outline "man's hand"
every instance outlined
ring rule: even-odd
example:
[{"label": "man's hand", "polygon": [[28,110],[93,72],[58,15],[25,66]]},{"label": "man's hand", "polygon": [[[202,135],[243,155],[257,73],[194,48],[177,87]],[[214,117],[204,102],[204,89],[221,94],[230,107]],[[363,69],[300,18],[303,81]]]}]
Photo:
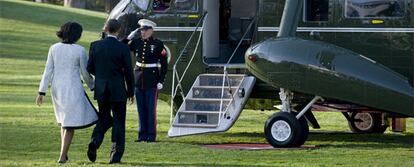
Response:
[{"label": "man's hand", "polygon": [[127,37],[128,40],[132,40],[136,35],[139,29],[137,27],[137,29],[131,32]]},{"label": "man's hand", "polygon": [[165,48],[164,48],[161,53],[162,58],[163,57],[167,56],[167,52]]},{"label": "man's hand", "polygon": [[43,104],[44,100],[44,96],[42,95],[38,95],[36,98],[36,103],[39,107],[40,106]]},{"label": "man's hand", "polygon": [[128,97],[128,101],[131,102],[128,104],[132,105],[134,102],[134,96],[130,97]]},{"label": "man's hand", "polygon": [[159,90],[163,89],[163,84],[162,83],[158,83],[157,86],[158,91]]}]

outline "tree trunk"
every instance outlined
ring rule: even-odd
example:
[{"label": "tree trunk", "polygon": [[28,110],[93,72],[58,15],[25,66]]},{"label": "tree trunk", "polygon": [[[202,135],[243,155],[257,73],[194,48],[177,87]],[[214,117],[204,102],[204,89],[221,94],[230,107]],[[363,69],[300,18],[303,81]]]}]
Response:
[{"label": "tree trunk", "polygon": [[120,0],[105,0],[105,11],[109,13],[110,13],[113,8],[118,4]]},{"label": "tree trunk", "polygon": [[86,7],[86,0],[64,0],[64,5],[65,7],[80,8],[85,9]]}]

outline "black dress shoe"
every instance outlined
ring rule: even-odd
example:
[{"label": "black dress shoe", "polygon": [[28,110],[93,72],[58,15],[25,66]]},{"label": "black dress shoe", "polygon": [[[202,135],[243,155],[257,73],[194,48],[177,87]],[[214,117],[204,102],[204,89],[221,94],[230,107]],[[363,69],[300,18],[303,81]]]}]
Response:
[{"label": "black dress shoe", "polygon": [[58,162],[59,164],[63,164],[67,162],[67,160],[59,160]]},{"label": "black dress shoe", "polygon": [[112,148],[110,153],[109,164],[121,163],[122,154],[120,154],[119,149],[120,148],[118,148],[116,143],[113,143],[112,146]]},{"label": "black dress shoe", "polygon": [[63,164],[67,162],[68,160],[68,156],[65,156],[65,160],[59,160],[58,163]]},{"label": "black dress shoe", "polygon": [[145,142],[147,140],[142,139],[138,139],[133,142]]},{"label": "black dress shoe", "polygon": [[110,159],[109,164],[117,164],[121,163],[121,161],[117,160],[111,160]]},{"label": "black dress shoe", "polygon": [[87,155],[89,159],[91,162],[95,162],[96,161],[97,153],[97,149],[96,145],[92,142],[90,143],[89,143]]},{"label": "black dress shoe", "polygon": [[154,137],[148,137],[146,141],[149,143],[151,143],[156,142],[156,138]]}]

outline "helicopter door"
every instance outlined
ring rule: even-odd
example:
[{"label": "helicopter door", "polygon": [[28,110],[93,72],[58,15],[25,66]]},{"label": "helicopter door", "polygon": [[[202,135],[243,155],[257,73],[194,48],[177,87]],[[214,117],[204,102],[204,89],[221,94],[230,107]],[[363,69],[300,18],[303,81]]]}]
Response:
[{"label": "helicopter door", "polygon": [[[244,53],[250,45],[253,39],[254,32],[256,31],[256,23],[249,29],[247,29],[256,16],[258,7],[258,0],[208,0],[207,6],[205,1],[204,9],[208,11],[208,16],[206,19],[206,25],[203,38],[203,55],[205,62],[211,65],[223,65],[227,63],[235,50],[236,50],[235,54],[230,63],[233,64],[244,64]],[[240,47],[236,48],[240,41],[242,41]],[[244,38],[241,37],[247,32],[248,32]]]}]

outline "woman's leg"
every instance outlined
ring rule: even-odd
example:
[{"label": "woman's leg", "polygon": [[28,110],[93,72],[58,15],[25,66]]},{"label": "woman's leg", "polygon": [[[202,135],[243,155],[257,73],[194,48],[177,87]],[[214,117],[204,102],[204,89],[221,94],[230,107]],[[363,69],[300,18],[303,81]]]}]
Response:
[{"label": "woman's leg", "polygon": [[61,150],[60,159],[59,161],[66,161],[67,154],[69,149],[69,147],[72,141],[74,133],[74,129],[64,129],[64,133],[63,137]]},{"label": "woman's leg", "polygon": [[[64,140],[64,136],[65,130],[62,126],[60,131],[61,139],[61,146],[60,151],[61,149],[60,156],[61,157],[62,155],[63,146]],[[59,158],[59,162],[61,159],[61,158]]]},{"label": "woman's leg", "polygon": [[63,146],[64,134],[65,129],[61,127],[61,132],[60,130],[61,134],[60,132],[61,136],[61,150]]}]

